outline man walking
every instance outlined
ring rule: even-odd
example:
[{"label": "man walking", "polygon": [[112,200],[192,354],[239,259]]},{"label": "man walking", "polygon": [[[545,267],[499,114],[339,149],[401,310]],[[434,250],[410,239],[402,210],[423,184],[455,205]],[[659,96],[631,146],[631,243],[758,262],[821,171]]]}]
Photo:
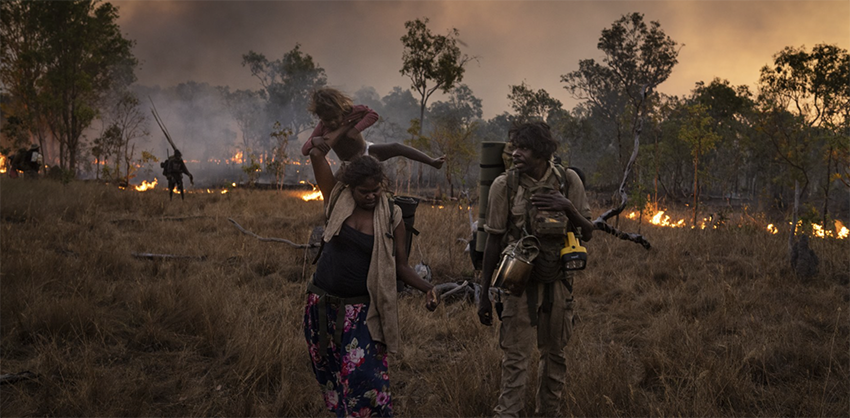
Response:
[{"label": "man walking", "polygon": [[166,177],[168,182],[169,196],[171,200],[173,197],[173,192],[175,187],[177,188],[180,194],[181,200],[184,200],[185,194],[183,184],[183,174],[188,175],[193,186],[194,184],[193,175],[189,172],[182,158],[182,153],[178,150],[176,148],[174,154],[161,164],[163,169],[163,173]]},{"label": "man walking", "polygon": [[[542,122],[529,122],[511,129],[508,140],[514,149],[511,154],[513,168],[496,178],[490,188],[485,230],[488,234],[482,268],[483,294],[488,295],[492,276],[497,268],[502,250],[531,234],[539,244],[539,252],[533,262],[533,267],[523,292],[502,296],[497,308],[501,321],[499,340],[503,355],[501,366],[501,388],[495,415],[499,417],[519,416],[524,406],[523,400],[528,379],[528,368],[535,342],[539,351],[539,363],[535,413],[544,416],[559,416],[566,375],[565,347],[571,335],[573,314],[572,273],[565,270],[560,260],[560,251],[565,245],[565,234],[572,231],[586,241],[591,239],[593,226],[583,184],[574,170],[567,170],[551,162],[558,143],[552,138],[549,126]],[[492,307],[489,297],[481,297],[478,313],[482,325],[492,325]]]}]

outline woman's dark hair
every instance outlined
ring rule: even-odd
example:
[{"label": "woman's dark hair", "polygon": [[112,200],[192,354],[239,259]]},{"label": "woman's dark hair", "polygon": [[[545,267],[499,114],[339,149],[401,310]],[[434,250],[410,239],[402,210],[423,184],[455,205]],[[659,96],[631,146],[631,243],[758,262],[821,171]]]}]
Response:
[{"label": "woman's dark hair", "polygon": [[509,134],[509,140],[515,147],[529,148],[534,156],[542,159],[549,160],[557,149],[558,144],[552,136],[549,125],[541,121],[529,122],[518,125],[510,129]]},{"label": "woman's dark hair", "polygon": [[369,179],[373,179],[382,184],[385,179],[383,168],[378,160],[373,157],[367,155],[363,155],[356,158],[346,165],[339,177],[339,181],[351,186],[357,186]]}]

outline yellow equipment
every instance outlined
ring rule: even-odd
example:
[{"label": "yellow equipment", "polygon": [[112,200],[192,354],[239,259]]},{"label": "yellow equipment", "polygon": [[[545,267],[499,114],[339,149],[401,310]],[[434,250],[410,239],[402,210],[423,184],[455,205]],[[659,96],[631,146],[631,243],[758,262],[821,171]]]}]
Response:
[{"label": "yellow equipment", "polygon": [[568,232],[565,241],[565,247],[560,250],[560,258],[565,270],[581,270],[586,267],[587,259],[587,252],[586,248],[582,246],[579,240],[575,236],[574,232]]}]

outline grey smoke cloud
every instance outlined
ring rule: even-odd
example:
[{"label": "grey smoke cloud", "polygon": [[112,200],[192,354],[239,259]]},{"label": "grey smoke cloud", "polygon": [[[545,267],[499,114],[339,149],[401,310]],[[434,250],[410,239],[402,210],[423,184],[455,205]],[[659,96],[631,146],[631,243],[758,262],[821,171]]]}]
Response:
[{"label": "grey smoke cloud", "polygon": [[658,20],[666,33],[683,46],[672,77],[658,89],[666,94],[687,95],[696,83],[719,77],[754,87],[761,67],[784,47],[833,43],[847,49],[850,38],[850,3],[843,1],[621,1],[592,2],[570,1],[215,1],[119,1],[121,30],[138,44],[134,51],[144,64],[138,73],[140,84],[168,86],[190,80],[242,89],[259,89],[259,84],[241,64],[241,55],[252,49],[276,60],[298,43],[327,71],[329,84],[352,94],[363,86],[372,86],[383,96],[395,86],[409,89],[409,80],[400,74],[404,21],[428,16],[432,31],[442,33],[453,27],[459,30],[466,54],[478,56],[480,61],[471,63],[463,80],[483,102],[485,119],[508,110],[508,86],[526,81],[533,89],[543,88],[570,108],[575,103],[560,84],[560,76],[576,69],[580,58],[602,59],[596,45],[602,29],[624,14],[635,11],[644,13],[647,20]]}]

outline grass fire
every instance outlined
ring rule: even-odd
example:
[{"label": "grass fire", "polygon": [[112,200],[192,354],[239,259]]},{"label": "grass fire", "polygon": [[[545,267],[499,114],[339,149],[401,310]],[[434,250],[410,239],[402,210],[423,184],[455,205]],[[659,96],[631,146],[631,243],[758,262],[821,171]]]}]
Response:
[{"label": "grass fire", "polygon": [[[161,184],[142,193],[94,182],[15,181],[0,178],[1,271],[0,321],[3,374],[31,376],[3,387],[3,416],[325,416],[326,412],[311,370],[302,327],[305,285],[313,270],[304,249],[259,240],[236,230],[228,218],[259,235],[306,243],[314,226],[322,225],[322,201],[304,200],[303,191],[238,188],[193,190],[184,201],[171,202]],[[820,271],[810,279],[798,279],[787,261],[789,224],[776,223],[771,234],[765,220],[730,216],[721,223],[715,215],[705,229],[675,226],[680,218],[672,207],[653,222],[660,212],[619,219],[620,228],[638,230],[653,240],[652,250],[601,234],[587,245],[588,267],[574,279],[578,319],[567,350],[568,376],[564,408],[576,416],[846,416],[850,379],[850,344],[848,240],[827,236],[809,243],[820,259]],[[421,306],[421,296],[410,293],[399,300],[402,348],[389,360],[395,411],[399,416],[484,416],[490,414],[498,390],[500,353],[497,328],[479,325],[475,306],[463,300],[447,300],[432,314]],[[478,281],[464,248],[470,232],[470,211],[477,213],[477,205],[466,202],[436,202],[418,206],[410,264],[428,263],[435,283]]]}]

